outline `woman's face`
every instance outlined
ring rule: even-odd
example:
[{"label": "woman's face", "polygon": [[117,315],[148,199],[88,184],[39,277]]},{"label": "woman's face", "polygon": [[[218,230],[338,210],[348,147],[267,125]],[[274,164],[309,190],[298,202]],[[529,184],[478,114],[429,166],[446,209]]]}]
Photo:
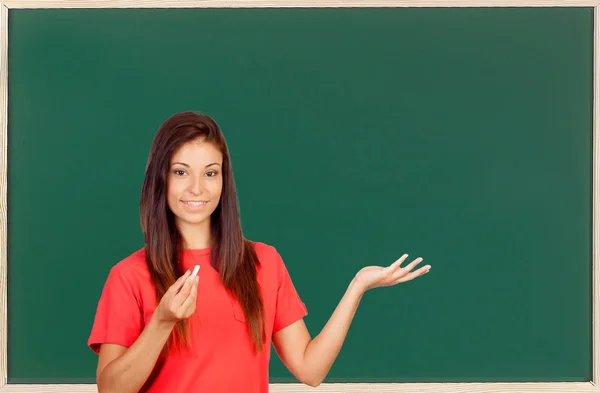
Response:
[{"label": "woman's face", "polygon": [[167,196],[168,206],[175,216],[177,226],[182,229],[210,229],[210,217],[218,205],[221,194],[223,181],[222,174],[222,154],[216,146],[209,142],[199,139],[187,143],[181,146],[172,156],[167,180]]}]

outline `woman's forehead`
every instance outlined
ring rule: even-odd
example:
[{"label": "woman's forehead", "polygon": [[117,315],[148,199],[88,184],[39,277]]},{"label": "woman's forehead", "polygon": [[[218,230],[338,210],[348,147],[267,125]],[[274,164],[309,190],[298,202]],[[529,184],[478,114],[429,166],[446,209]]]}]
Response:
[{"label": "woman's forehead", "polygon": [[171,164],[178,162],[186,164],[190,166],[202,166],[202,167],[215,162],[221,164],[222,160],[222,154],[219,148],[214,143],[201,140],[196,140],[185,143],[176,150],[171,158]]}]

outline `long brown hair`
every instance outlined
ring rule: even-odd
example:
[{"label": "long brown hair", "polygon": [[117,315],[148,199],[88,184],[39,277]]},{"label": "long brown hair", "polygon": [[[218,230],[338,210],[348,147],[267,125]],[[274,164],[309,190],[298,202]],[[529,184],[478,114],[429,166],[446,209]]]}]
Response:
[{"label": "long brown hair", "polygon": [[[180,258],[183,249],[182,238],[175,224],[175,218],[167,203],[167,178],[171,159],[176,150],[185,143],[198,139],[213,143],[221,152],[223,157],[222,170],[223,182],[220,201],[210,218],[212,245],[210,255],[211,264],[219,273],[223,285],[241,304],[247,322],[249,333],[257,351],[261,351],[265,340],[264,319],[264,309],[256,273],[259,262],[251,242],[243,237],[240,221],[237,196],[228,148],[224,137],[217,123],[209,116],[192,112],[182,112],[174,115],[165,121],[158,130],[152,142],[141,193],[140,210],[140,220],[145,242],[146,260],[158,302],[169,288],[184,273]],[[187,320],[180,320],[176,325],[173,333],[163,349],[163,355],[173,346],[186,345],[189,341],[189,325]]]}]

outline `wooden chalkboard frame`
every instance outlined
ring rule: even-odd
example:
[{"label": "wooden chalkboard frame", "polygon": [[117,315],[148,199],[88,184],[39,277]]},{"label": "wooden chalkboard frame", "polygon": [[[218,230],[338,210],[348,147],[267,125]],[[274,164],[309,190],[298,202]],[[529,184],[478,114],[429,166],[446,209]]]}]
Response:
[{"label": "wooden chalkboard frame", "polygon": [[594,7],[594,17],[593,156],[593,328],[593,378],[590,382],[538,383],[372,383],[325,383],[316,389],[300,384],[272,384],[271,391],[277,393],[290,392],[394,392],[413,393],[422,392],[441,393],[554,392],[567,393],[600,392],[600,0],[563,1],[505,0],[382,0],[363,1],[353,0],[161,0],[12,0],[6,1],[0,0],[0,393],[25,392],[31,393],[46,392],[97,392],[96,384],[7,384],[7,377],[7,230],[7,117],[8,95],[8,14],[10,9],[48,8],[251,8],[314,7],[318,8],[335,7],[519,7]]}]

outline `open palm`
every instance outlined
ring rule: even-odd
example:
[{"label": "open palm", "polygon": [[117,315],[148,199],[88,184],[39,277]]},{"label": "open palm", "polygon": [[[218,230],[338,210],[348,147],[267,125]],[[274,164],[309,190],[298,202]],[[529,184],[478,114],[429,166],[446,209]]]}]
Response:
[{"label": "open palm", "polygon": [[404,267],[399,267],[406,259],[409,255],[405,254],[389,266],[385,267],[375,266],[367,266],[360,270],[355,277],[355,281],[366,290],[378,287],[387,286],[392,286],[407,281],[411,280],[430,271],[431,265],[424,266],[414,271],[413,270],[423,259],[419,257]]}]

